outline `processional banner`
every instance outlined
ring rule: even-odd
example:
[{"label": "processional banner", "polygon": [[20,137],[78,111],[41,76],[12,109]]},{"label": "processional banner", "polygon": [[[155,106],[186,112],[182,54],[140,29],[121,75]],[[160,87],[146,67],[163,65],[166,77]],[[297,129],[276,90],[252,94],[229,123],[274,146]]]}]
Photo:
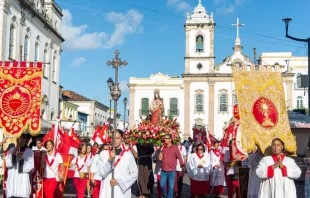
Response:
[{"label": "processional banner", "polygon": [[249,153],[255,149],[255,145],[259,146],[262,152],[265,152],[266,150],[271,144],[272,139],[279,138],[285,143],[285,150],[292,154],[296,153],[296,141],[291,131],[285,102],[285,98],[282,77],[280,72],[259,72],[255,71],[251,72],[247,71],[235,71],[233,75],[235,86],[235,90],[237,94],[240,119],[241,123],[241,129],[242,133],[241,137],[243,149]]},{"label": "processional banner", "polygon": [[8,133],[19,137],[21,133],[25,131],[29,127],[29,131],[31,135],[37,135],[40,130],[40,118],[41,96],[42,63],[31,63],[26,66],[26,62],[22,62],[19,68],[17,62],[13,62],[12,67],[10,62],[4,63],[0,61],[0,125],[4,130],[5,133]]},{"label": "processional banner", "polygon": [[43,198],[43,183],[44,165],[44,161],[42,160],[46,159],[43,157],[45,156],[44,151],[34,151],[34,169],[32,173],[31,174],[31,184],[32,188],[31,197],[39,198]]}]

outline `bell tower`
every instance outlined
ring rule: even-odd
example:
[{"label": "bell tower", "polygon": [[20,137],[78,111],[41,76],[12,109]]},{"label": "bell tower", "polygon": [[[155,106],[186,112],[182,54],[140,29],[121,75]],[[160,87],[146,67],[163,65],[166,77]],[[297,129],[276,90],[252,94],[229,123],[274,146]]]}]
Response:
[{"label": "bell tower", "polygon": [[214,59],[215,61],[214,52],[214,36],[215,24],[213,18],[213,12],[209,16],[204,6],[202,5],[201,0],[199,0],[197,5],[191,15],[187,12],[187,19],[184,26],[185,27],[186,41],[185,64],[185,74],[214,73]]}]

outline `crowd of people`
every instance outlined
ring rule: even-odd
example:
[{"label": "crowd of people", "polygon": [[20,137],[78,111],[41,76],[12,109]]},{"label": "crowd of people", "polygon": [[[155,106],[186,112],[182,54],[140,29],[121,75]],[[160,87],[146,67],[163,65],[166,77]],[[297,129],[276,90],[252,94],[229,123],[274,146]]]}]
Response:
[{"label": "crowd of people", "polygon": [[[247,160],[241,163],[230,162],[228,163],[223,161],[220,142],[215,141],[210,149],[200,140],[194,141],[190,139],[182,144],[178,141],[173,143],[171,134],[164,135],[164,146],[154,145],[147,141],[142,144],[138,143],[132,144],[130,134],[125,134],[120,130],[116,130],[115,151],[111,150],[111,144],[103,144],[103,145],[83,143],[78,147],[78,155],[73,158],[69,166],[74,172],[74,184],[78,198],[88,197],[99,198],[106,198],[111,197],[111,191],[114,190],[114,197],[121,198],[130,198],[133,190],[137,189],[140,198],[146,198],[154,194],[160,197],[168,198],[181,197],[183,182],[183,178],[186,172],[190,180],[190,188],[192,197],[198,197],[202,195],[213,194],[219,198],[223,193],[226,185],[229,198],[235,196],[239,198],[238,167],[243,166],[249,167],[248,198],[296,198],[296,190],[293,179],[300,178],[301,171],[292,158],[284,155],[284,143],[276,137],[271,143],[272,155],[264,157],[259,150],[250,154]],[[47,140],[42,146],[42,140],[36,139],[36,146],[32,149],[28,147],[29,140],[26,135],[21,135],[16,145],[11,144],[5,153],[3,163],[8,170],[5,188],[6,197],[30,197],[31,191],[30,174],[34,167],[34,151],[44,151],[44,197],[52,198],[58,183],[64,180],[64,163],[61,155],[55,150],[53,140]],[[154,183],[157,183],[157,190],[153,191]]]}]

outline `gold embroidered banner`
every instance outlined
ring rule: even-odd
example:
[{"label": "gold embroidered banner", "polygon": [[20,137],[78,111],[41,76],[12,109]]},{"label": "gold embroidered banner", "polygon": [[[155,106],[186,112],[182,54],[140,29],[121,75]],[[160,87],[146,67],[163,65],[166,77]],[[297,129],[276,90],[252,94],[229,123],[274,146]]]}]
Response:
[{"label": "gold embroidered banner", "polygon": [[18,67],[16,62],[13,63],[13,68],[7,61],[3,67],[0,62],[0,125],[4,130],[7,133],[18,136],[23,132],[29,127],[29,132],[33,135],[37,135],[40,131],[40,118],[41,96],[42,63],[37,63],[37,68],[34,68],[32,63],[30,67],[26,67],[25,63],[22,63],[22,67]]},{"label": "gold embroidered banner", "polygon": [[261,149],[263,153],[271,144],[272,139],[279,137],[285,144],[285,149],[290,153],[296,153],[296,142],[290,128],[285,102],[285,98],[282,77],[280,72],[257,72],[235,71],[233,75],[235,86],[235,90],[237,94],[242,133],[242,146],[248,153],[254,150],[256,143]]}]

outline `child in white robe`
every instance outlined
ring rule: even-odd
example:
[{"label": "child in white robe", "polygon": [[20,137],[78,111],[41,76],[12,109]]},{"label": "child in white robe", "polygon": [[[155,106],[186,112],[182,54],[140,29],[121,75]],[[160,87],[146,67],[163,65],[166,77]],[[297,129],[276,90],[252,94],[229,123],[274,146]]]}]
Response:
[{"label": "child in white robe", "polygon": [[8,169],[7,185],[6,192],[6,197],[29,197],[31,193],[30,173],[34,168],[34,156],[33,151],[26,146],[26,135],[22,134],[18,140],[18,143],[16,147],[10,149],[6,157],[5,158],[6,162],[6,166]]},{"label": "child in white robe", "polygon": [[300,169],[292,158],[288,157],[283,154],[284,145],[283,141],[276,137],[272,142],[272,151],[273,155],[264,157],[260,162],[256,170],[257,176],[262,179],[261,183],[258,198],[295,198],[297,197],[295,185],[293,179],[299,178],[301,174],[301,170]]},{"label": "child in white robe", "polygon": [[211,185],[213,188],[211,193],[214,193],[219,195],[223,193],[224,189],[223,187],[226,185],[225,174],[225,168],[223,162],[220,160],[221,156],[221,151],[219,148],[219,143],[220,142],[216,141],[214,143],[214,149],[210,152],[211,160],[211,182],[210,180]]},{"label": "child in white robe", "polygon": [[[114,197],[119,198],[131,198],[131,187],[138,178],[138,171],[136,163],[134,158],[131,152],[127,152],[121,149],[121,145],[123,133],[121,130],[116,130],[115,147],[115,151],[102,151],[100,155],[100,159],[103,163],[98,170],[100,175],[103,179],[101,185],[100,198],[106,198],[111,197],[111,191],[113,185],[114,187]],[[114,179],[112,179],[112,173],[113,168],[114,170]],[[114,165],[112,161],[113,157],[115,160]]]}]

